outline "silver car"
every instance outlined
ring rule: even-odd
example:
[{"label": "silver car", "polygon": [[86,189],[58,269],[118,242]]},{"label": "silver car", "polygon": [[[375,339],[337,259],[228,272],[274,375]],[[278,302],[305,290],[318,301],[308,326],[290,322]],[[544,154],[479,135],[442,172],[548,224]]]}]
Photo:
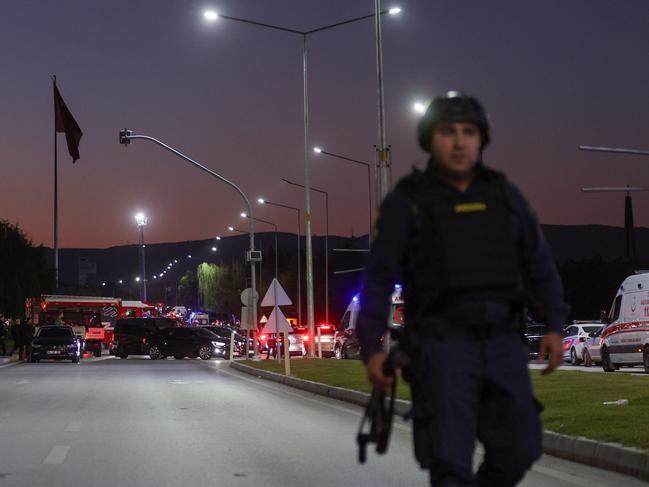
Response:
[{"label": "silver car", "polygon": [[601,363],[601,334],[604,328],[600,328],[599,330],[589,333],[585,340],[583,346],[582,359],[585,366],[590,368],[594,363],[598,364]]}]

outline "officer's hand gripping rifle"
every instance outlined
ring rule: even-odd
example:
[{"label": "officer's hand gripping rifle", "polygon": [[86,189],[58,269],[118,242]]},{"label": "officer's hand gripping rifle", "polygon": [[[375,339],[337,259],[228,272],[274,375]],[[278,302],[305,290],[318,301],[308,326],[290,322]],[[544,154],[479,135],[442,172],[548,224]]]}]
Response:
[{"label": "officer's hand gripping rifle", "polygon": [[[400,360],[402,357],[402,353],[398,347],[394,347],[389,352],[383,364],[382,370],[384,375],[394,378],[390,390],[390,396],[386,398],[386,392],[378,389],[374,388],[362,419],[357,436],[358,452],[358,457],[359,463],[365,463],[367,456],[367,445],[371,443],[376,443],[376,453],[383,454],[387,452],[394,414],[394,409],[397,383],[396,370],[400,365]],[[364,427],[367,422],[369,428],[369,432],[363,432]]]}]

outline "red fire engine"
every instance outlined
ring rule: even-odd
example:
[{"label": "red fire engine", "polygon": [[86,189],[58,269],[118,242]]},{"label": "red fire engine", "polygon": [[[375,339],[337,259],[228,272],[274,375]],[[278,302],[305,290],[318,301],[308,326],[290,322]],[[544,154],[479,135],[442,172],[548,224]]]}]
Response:
[{"label": "red fire engine", "polygon": [[85,351],[91,352],[96,356],[100,356],[102,343],[108,345],[112,339],[112,331],[117,320],[123,315],[122,300],[118,298],[105,297],[72,296],[62,295],[43,295],[38,298],[27,298],[26,303],[26,317],[37,327],[57,324],[62,313],[61,321],[66,324],[72,326],[76,334],[82,337],[85,341]]}]

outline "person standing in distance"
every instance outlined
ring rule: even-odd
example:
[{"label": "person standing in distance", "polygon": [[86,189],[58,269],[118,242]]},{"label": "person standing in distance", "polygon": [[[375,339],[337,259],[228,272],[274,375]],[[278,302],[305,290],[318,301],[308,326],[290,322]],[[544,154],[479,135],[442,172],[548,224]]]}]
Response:
[{"label": "person standing in distance", "polygon": [[[401,282],[405,304],[405,333],[412,365],[403,372],[411,387],[415,456],[421,467],[430,470],[431,486],[507,487],[516,485],[542,453],[542,433],[539,414],[540,406],[534,398],[528,370],[528,352],[521,338],[524,309],[529,308],[536,319],[547,324],[547,331],[540,348],[541,354],[550,356],[545,375],[560,365],[562,358],[561,330],[568,312],[555,263],[537,219],[522,195],[501,173],[483,165],[482,155],[490,140],[490,122],[479,100],[459,92],[449,92],[432,100],[418,125],[419,146],[431,156],[425,171],[415,169],[400,181],[383,202],[365,274],[357,331],[370,383],[383,391],[394,379],[383,374],[382,366],[386,356],[382,346],[394,283]],[[477,472],[473,473],[472,462],[476,437],[485,447],[485,457]]]}]

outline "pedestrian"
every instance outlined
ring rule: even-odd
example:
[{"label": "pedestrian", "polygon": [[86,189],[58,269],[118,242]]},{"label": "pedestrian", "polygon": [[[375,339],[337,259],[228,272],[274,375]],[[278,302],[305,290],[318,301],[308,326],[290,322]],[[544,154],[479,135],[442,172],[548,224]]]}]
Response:
[{"label": "pedestrian", "polygon": [[34,328],[32,324],[26,320],[22,320],[20,331],[21,336],[22,340],[23,348],[22,359],[19,353],[19,360],[28,360],[31,353],[31,345],[34,335]]},{"label": "pedestrian", "polygon": [[23,360],[25,357],[25,333],[23,329],[23,325],[22,320],[19,318],[14,320],[14,323],[11,330],[12,338],[14,341],[14,345],[10,355],[18,351],[19,360]]},{"label": "pedestrian", "polygon": [[[490,140],[490,122],[479,100],[455,91],[434,98],[418,124],[419,145],[430,157],[425,171],[416,169],[400,181],[383,202],[366,270],[357,329],[369,381],[377,388],[385,389],[394,379],[383,374],[382,367],[386,355],[381,348],[394,284],[400,282],[405,303],[404,346],[412,362],[402,373],[410,383],[413,402],[412,414],[415,456],[421,467],[429,470],[432,486],[455,486],[506,487],[516,485],[542,453],[542,433],[539,415],[540,406],[533,396],[528,369],[528,354],[522,339],[523,316],[527,305],[536,319],[547,324],[548,329],[539,350],[550,359],[543,373],[550,373],[562,360],[561,330],[568,311],[554,260],[536,217],[520,192],[499,172],[485,166],[481,157]],[[485,455],[477,473],[473,473],[472,462],[476,437],[484,445]]]},{"label": "pedestrian", "polygon": [[7,355],[5,340],[7,338],[8,332],[7,328],[4,321],[4,316],[3,318],[0,314],[0,347],[2,350],[2,355]]}]

